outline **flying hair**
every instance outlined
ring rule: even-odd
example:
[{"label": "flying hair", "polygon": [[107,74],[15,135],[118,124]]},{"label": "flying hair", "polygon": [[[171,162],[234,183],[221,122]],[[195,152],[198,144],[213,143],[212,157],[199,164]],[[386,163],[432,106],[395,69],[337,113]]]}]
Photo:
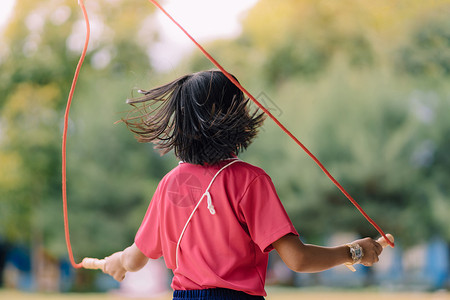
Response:
[{"label": "flying hair", "polygon": [[264,119],[264,114],[257,110],[251,112],[249,101],[240,90],[221,71],[209,70],[183,76],[167,84],[148,91],[140,90],[143,96],[126,100],[133,107],[122,121],[126,124],[129,130],[136,134],[137,141],[145,143],[150,142],[155,144],[155,148],[163,155],[173,150],[176,156],[183,161],[195,164],[215,164],[222,160],[233,156],[246,149],[256,135]]}]

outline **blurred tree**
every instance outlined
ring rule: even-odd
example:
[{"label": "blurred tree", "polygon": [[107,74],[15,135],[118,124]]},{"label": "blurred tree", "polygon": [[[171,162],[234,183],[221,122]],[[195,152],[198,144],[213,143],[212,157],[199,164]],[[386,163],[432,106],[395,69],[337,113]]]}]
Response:
[{"label": "blurred tree", "polygon": [[450,76],[450,21],[448,17],[450,13],[450,3],[438,9],[423,15],[415,22],[408,39],[405,43],[398,51],[396,59],[396,63],[401,70],[411,75],[421,77],[433,77]]},{"label": "blurred tree", "polygon": [[[155,156],[149,147],[138,145],[122,125],[113,125],[121,116],[119,112],[125,110],[124,100],[131,95],[135,84],[143,84],[152,71],[147,53],[147,45],[139,41],[140,31],[148,28],[147,20],[152,10],[151,6],[142,5],[141,1],[105,1],[85,1],[91,21],[91,42],[75,96],[70,120],[68,146],[68,182],[69,216],[73,222],[74,253],[77,261],[86,255],[103,256],[132,242],[134,234],[142,218],[157,181],[165,172],[167,163]],[[76,0],[57,1],[49,0],[42,1],[18,0],[13,17],[5,32],[4,41],[8,48],[0,63],[0,107],[0,235],[5,236],[9,242],[31,244],[34,250],[42,246],[57,258],[66,256],[62,224],[61,185],[60,170],[62,118],[73,73],[84,42],[85,24]],[[146,36],[151,43],[153,36],[150,31]]]},{"label": "blurred tree", "polygon": [[[420,183],[414,191],[422,198],[429,199],[427,208],[430,209],[430,225],[429,229],[431,235],[443,237],[449,242],[450,240],[450,221],[447,214],[450,210],[450,201],[448,197],[450,191],[448,186],[449,176],[450,160],[448,154],[450,150],[450,123],[448,117],[448,112],[450,108],[450,91],[448,85],[444,85],[439,89],[435,88],[424,90],[416,90],[411,95],[411,111],[421,126],[416,132],[417,137],[419,142],[413,150],[412,160],[411,161],[414,167],[420,174]],[[433,74],[433,82],[437,79]],[[424,83],[417,83],[418,86]]]}]

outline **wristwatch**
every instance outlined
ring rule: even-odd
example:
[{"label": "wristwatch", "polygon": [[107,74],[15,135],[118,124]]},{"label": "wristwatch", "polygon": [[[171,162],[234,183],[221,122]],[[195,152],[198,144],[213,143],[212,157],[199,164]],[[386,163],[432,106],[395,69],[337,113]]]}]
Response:
[{"label": "wristwatch", "polygon": [[350,252],[353,262],[352,264],[359,264],[361,261],[364,255],[362,247],[357,243],[346,244],[349,248]]}]

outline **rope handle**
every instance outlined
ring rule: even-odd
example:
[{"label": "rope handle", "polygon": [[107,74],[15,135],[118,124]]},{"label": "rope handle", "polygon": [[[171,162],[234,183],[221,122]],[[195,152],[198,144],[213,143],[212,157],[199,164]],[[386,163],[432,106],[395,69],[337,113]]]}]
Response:
[{"label": "rope handle", "polygon": [[86,269],[98,269],[104,271],[104,269],[106,261],[105,259],[100,259],[85,257],[82,261],[82,267]]},{"label": "rope handle", "polygon": [[[378,243],[384,248],[388,247],[386,246],[391,246],[392,248],[391,244],[394,244],[394,237],[393,235],[388,233],[387,235],[386,233],[386,238],[382,236],[375,241]],[[347,268],[353,272],[357,271],[356,270],[353,265],[349,264],[344,264]],[[388,240],[385,239],[387,238]]]},{"label": "rope handle", "polygon": [[[392,243],[394,243],[394,237],[393,235],[388,233],[386,236],[389,240],[389,242],[383,237],[378,238],[376,241],[378,243],[384,248],[385,248],[391,244]],[[390,241],[391,243],[389,243]]]}]

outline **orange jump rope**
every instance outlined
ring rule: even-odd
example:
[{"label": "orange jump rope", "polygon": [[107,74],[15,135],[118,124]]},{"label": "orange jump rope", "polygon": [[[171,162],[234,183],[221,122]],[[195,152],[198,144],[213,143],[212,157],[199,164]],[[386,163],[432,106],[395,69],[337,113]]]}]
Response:
[{"label": "orange jump rope", "polygon": [[[244,93],[282,129],[290,138],[294,140],[297,145],[301,147],[320,168],[326,175],[338,188],[368,221],[382,236],[378,241],[384,247],[388,245],[394,247],[393,237],[390,234],[386,235],[382,230],[367,214],[361,207],[341,185],[328,171],[318,159],[265,107],[221,66],[177,21],[155,0],[148,0],[152,3],[159,9],[177,26],[182,30],[185,34],[200,50],[220,71]],[[99,260],[90,258],[86,258],[80,263],[76,263],[74,259],[71,245],[68,220],[67,203],[66,148],[69,113],[75,88],[81,67],[83,63],[88,47],[90,35],[90,25],[86,9],[83,0],[77,0],[82,10],[86,25],[86,36],[83,50],[76,68],[68,98],[67,104],[64,117],[64,123],[62,145],[62,186],[63,204],[64,224],[65,236],[70,262],[74,268],[102,269],[104,265],[104,260]]]}]

